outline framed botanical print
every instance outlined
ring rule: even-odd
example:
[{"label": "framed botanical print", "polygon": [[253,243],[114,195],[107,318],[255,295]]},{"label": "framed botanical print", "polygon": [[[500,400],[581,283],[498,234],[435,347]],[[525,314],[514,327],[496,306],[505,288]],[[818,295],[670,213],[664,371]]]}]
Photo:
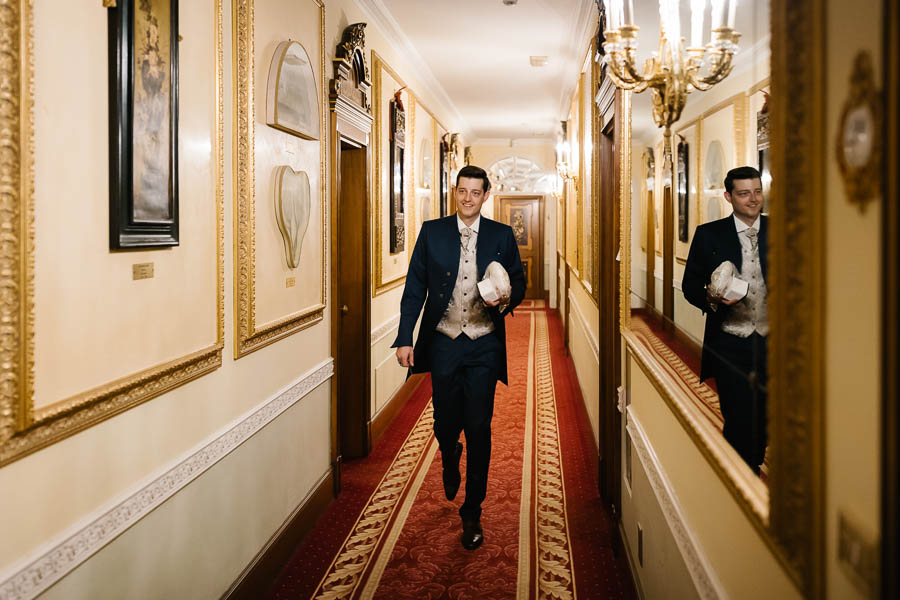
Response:
[{"label": "framed botanical print", "polygon": [[110,179],[110,250],[179,245],[178,196],[178,0],[121,0],[109,11]]}]

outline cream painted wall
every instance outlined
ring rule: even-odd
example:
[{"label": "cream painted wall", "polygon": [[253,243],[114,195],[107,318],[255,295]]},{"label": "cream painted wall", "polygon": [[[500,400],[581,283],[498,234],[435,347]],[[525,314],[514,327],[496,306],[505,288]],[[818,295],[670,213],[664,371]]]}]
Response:
[{"label": "cream painted wall", "polygon": [[[192,101],[180,104],[179,127],[180,245],[166,250],[109,252],[109,177],[108,96],[106,10],[96,2],[81,0],[61,4],[35,3],[35,336],[35,408],[42,408],[114,380],[215,345],[216,341],[216,220],[215,169],[210,169],[215,135],[215,29],[209,6],[194,3],[182,8],[182,28],[193,33],[179,48],[183,69],[197,74],[183,82],[181,94]],[[132,281],[132,263],[154,262],[154,278]],[[72,69],[73,56],[83,65],[97,65],[101,68]],[[61,154],[61,148],[78,149]]]},{"label": "cream painted wall", "polygon": [[[626,384],[629,390],[631,408],[640,421],[674,493],[679,500],[687,527],[694,535],[703,554],[728,597],[736,599],[776,598],[786,600],[801,597],[792,582],[766,544],[643,371],[635,359],[630,358],[626,367]],[[654,569],[646,568],[639,571],[643,589],[664,589],[671,576],[671,571],[681,569],[679,558],[671,555],[670,560]],[[653,503],[635,502],[626,491],[623,495],[623,514],[631,514],[635,520],[654,522],[656,509]],[[655,528],[644,528],[644,546],[649,547],[666,543],[666,533]],[[637,545],[636,530],[629,528],[625,530],[634,563]]]},{"label": "cream painted wall", "polygon": [[579,281],[572,276],[570,283],[571,312],[568,316],[569,336],[569,350],[572,358],[587,411],[590,419],[595,441],[599,444],[599,357],[598,353],[599,311],[591,296]]},{"label": "cream painted wall", "polygon": [[[864,214],[847,201],[833,149],[827,153],[824,209],[826,216],[825,360],[826,510],[826,558],[828,597],[836,599],[865,598],[865,594],[855,587],[837,561],[837,535],[838,513],[843,512],[853,519],[873,543],[877,543],[880,526],[880,438],[881,373],[880,324],[881,214],[880,199],[872,203]],[[842,40],[842,49],[827,45],[827,88],[824,95],[827,127],[825,141],[832,145],[839,135],[838,126],[843,105],[849,93],[853,59],[859,51],[868,50],[873,60],[876,87],[880,89],[882,45],[881,3],[870,3],[867,10],[839,0],[829,0],[827,4],[827,40]]]},{"label": "cream painted wall", "polygon": [[[16,491],[0,495],[0,572],[7,574],[83,523],[181,460],[186,453],[207,442],[235,420],[271,400],[330,355],[330,306],[322,322],[235,361],[233,355],[233,300],[232,45],[232,2],[224,0],[225,236],[225,342],[223,366],[218,370],[0,469],[0,489]],[[218,597],[329,469],[331,384],[326,382],[82,565],[44,595],[49,598]],[[105,46],[51,40],[55,31],[87,31],[101,23],[105,41],[106,12],[98,2],[78,1],[69,13],[36,7],[35,27],[42,52],[47,45],[79,64],[105,66],[106,62],[89,59],[90,51],[105,52]],[[345,26],[368,19],[353,0],[329,0],[326,15],[326,62],[329,66]],[[214,0],[179,4],[183,44],[208,37],[214,15]],[[213,169],[200,144],[185,155],[204,163],[180,170],[184,188],[210,197]],[[208,78],[203,74],[181,89],[182,114],[193,114],[214,92],[203,87]],[[398,70],[406,69],[404,61],[374,25],[367,29],[367,52],[373,48]],[[401,288],[374,299],[372,324],[377,327],[398,313]],[[69,94],[42,93],[36,108],[36,125],[43,128],[46,116],[73,101]],[[197,289],[190,309],[200,310],[197,322],[215,323],[215,299]],[[413,73],[400,72],[432,111],[441,105],[432,92],[418,82]],[[46,130],[37,139],[43,153],[47,144],[81,149],[86,139],[52,139]],[[106,157],[87,165],[86,179],[107,182]],[[57,174],[39,167],[37,185],[39,189]],[[170,250],[151,253],[159,266],[179,252]],[[200,59],[200,49],[183,45],[186,60]],[[454,131],[459,128],[450,115],[435,115]],[[52,237],[39,249],[54,258]],[[261,18],[269,3],[256,2],[256,15]],[[106,260],[136,262],[139,254],[130,255]],[[106,209],[82,213],[94,222]],[[93,137],[91,143],[105,144],[106,134]],[[95,192],[104,198],[106,191],[100,184]],[[37,339],[44,348],[53,341]],[[197,71],[215,72],[209,65]],[[195,282],[210,288],[209,280]],[[186,212],[192,205],[183,197]]]},{"label": "cream painted wall", "polygon": [[330,470],[328,445],[308,443],[329,427],[330,387],[322,384],[178,494],[144,518],[41,596],[42,600],[84,598],[99,600],[177,598],[218,598],[224,593],[282,522]]}]

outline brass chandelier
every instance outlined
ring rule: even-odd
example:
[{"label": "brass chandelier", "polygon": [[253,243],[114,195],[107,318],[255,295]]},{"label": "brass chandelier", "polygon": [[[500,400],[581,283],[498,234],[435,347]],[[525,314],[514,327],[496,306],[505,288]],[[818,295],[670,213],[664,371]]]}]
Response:
[{"label": "brass chandelier", "polygon": [[[694,89],[706,92],[731,72],[740,34],[733,28],[738,0],[691,0],[691,44],[686,47],[681,35],[679,0],[658,0],[661,26],[659,48],[644,64],[641,71],[636,64],[637,36],[638,28],[634,23],[633,0],[603,0],[601,11],[601,27],[605,21],[603,46],[608,75],[619,88],[639,93],[649,88],[652,95],[653,117],[658,127],[664,128],[665,158],[671,159],[671,125],[679,120],[689,93]],[[707,3],[711,4],[708,44],[702,45]]]}]

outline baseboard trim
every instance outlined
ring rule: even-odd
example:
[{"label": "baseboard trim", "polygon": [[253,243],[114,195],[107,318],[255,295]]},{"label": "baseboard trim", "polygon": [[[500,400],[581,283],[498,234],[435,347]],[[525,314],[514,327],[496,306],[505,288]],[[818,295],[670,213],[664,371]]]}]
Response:
[{"label": "baseboard trim", "polygon": [[244,570],[222,597],[223,600],[254,600],[261,597],[288,563],[298,545],[311,531],[319,518],[323,516],[333,500],[333,472],[330,468],[303,501],[294,510]]},{"label": "baseboard trim", "polygon": [[425,374],[416,374],[409,377],[400,388],[380,411],[375,416],[369,423],[371,446],[375,446],[418,388],[423,384],[425,378]]}]

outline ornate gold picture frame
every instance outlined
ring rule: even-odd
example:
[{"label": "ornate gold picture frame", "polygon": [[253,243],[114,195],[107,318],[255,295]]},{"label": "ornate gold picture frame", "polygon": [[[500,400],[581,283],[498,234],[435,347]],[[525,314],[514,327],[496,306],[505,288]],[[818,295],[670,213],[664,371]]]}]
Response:
[{"label": "ornate gold picture frame", "polygon": [[[257,323],[256,254],[256,219],[255,118],[255,79],[266,75],[255,71],[255,0],[235,0],[233,6],[234,43],[235,167],[234,189],[235,197],[234,249],[235,309],[235,359],[241,357],[322,321],[326,304],[327,249],[326,154],[323,141],[319,138],[319,222],[309,224],[310,229],[317,228],[321,237],[321,274],[311,284],[319,283],[318,301],[312,305],[261,326]],[[325,8],[322,0],[306,0],[314,5],[318,13],[319,79],[317,93],[318,101],[319,131],[325,131],[327,109],[322,88],[326,80],[325,63]]]},{"label": "ornate gold picture frame", "polygon": [[[374,264],[373,298],[403,285],[406,277],[404,269],[402,274],[391,277],[385,275],[385,261],[406,258],[411,252],[411,248],[404,249],[394,254],[386,253],[383,238],[384,231],[389,229],[385,214],[395,200],[393,192],[390,188],[392,180],[390,176],[383,179],[385,165],[391,165],[390,155],[387,151],[390,143],[390,119],[389,104],[383,103],[384,73],[396,82],[397,90],[388,90],[391,97],[400,89],[404,92],[408,100],[408,114],[415,115],[415,97],[397,73],[373,50],[371,54],[371,60],[373,76],[373,90],[372,101],[374,121],[373,149],[374,159],[373,193],[372,197],[374,205],[373,218],[374,251],[372,260]],[[413,209],[409,212],[408,223],[415,223],[413,182],[414,173],[409,177],[404,177],[402,187],[402,202]],[[405,155],[403,159],[404,169],[408,168],[409,157]],[[408,232],[409,241],[414,241],[414,232]],[[407,132],[407,137],[414,139],[416,134]],[[384,130],[387,122],[387,137]]]},{"label": "ornate gold picture frame", "polygon": [[221,366],[224,341],[224,250],[223,9],[221,0],[210,2],[213,12],[215,47],[214,129],[212,154],[215,172],[216,274],[216,341],[210,346],[35,409],[34,402],[35,366],[35,294],[34,101],[34,27],[32,2],[14,2],[7,5],[4,14],[9,33],[0,40],[0,52],[11,59],[0,65],[0,79],[10,83],[8,99],[13,110],[0,113],[0,143],[6,150],[0,163],[0,179],[9,183],[5,192],[11,200],[0,213],[3,229],[10,232],[3,247],[8,268],[0,277],[0,287],[6,291],[0,304],[0,317],[4,324],[4,342],[1,347],[0,376],[7,384],[0,388],[0,467],[21,458],[213,371]]}]

